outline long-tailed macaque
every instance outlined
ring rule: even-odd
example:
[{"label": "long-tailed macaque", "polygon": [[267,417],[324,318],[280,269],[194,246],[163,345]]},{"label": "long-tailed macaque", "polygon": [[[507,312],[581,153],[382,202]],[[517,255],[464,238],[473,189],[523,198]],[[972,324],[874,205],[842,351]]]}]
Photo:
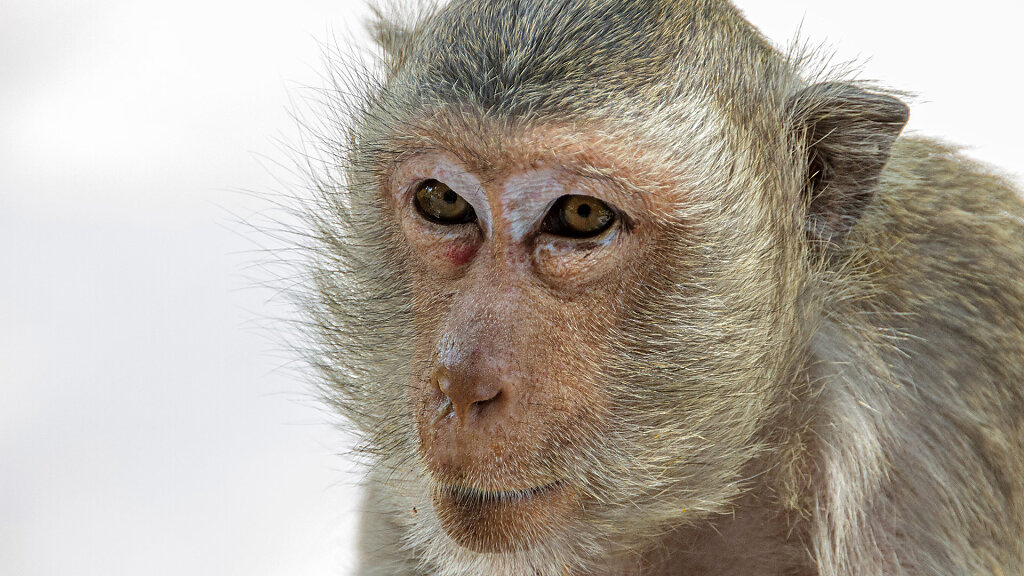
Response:
[{"label": "long-tailed macaque", "polygon": [[1024,208],[1010,183],[934,139],[900,136],[910,111],[895,93],[816,70],[806,58],[778,51],[725,0],[456,0],[403,17],[383,15],[372,27],[382,48],[378,71],[329,95],[338,105],[320,130],[325,169],[314,174],[315,199],[306,204],[312,260],[306,312],[322,390],[360,436],[367,468],[358,575],[527,576],[852,576],[1021,575],[1024,569]]}]

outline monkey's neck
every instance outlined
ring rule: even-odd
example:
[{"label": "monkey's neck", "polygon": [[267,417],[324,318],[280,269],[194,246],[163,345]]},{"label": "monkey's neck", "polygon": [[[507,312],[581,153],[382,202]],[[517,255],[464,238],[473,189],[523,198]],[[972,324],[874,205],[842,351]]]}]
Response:
[{"label": "monkey's neck", "polygon": [[801,544],[801,523],[777,501],[776,496],[755,490],[739,500],[732,514],[715,516],[693,526],[677,529],[666,535],[658,545],[650,548],[641,558],[625,560],[608,573],[625,576],[733,576],[740,574],[748,576],[814,575],[806,547]]}]

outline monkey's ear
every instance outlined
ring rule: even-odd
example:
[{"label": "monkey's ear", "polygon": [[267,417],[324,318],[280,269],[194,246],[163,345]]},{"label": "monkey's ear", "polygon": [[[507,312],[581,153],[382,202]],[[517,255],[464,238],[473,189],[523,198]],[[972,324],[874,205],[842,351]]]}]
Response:
[{"label": "monkey's ear", "polygon": [[891,146],[909,119],[909,108],[901,101],[889,95],[871,93],[850,84],[826,83],[809,86],[794,95],[789,100],[790,112],[804,141],[807,158],[806,200],[809,206],[806,228],[810,238],[834,245],[840,244],[871,202],[882,171],[889,158]]},{"label": "monkey's ear", "polygon": [[371,36],[377,45],[381,47],[389,64],[394,67],[403,59],[405,50],[410,42],[412,35],[410,31],[396,20],[387,16],[380,7],[371,4],[373,15],[367,26]]}]

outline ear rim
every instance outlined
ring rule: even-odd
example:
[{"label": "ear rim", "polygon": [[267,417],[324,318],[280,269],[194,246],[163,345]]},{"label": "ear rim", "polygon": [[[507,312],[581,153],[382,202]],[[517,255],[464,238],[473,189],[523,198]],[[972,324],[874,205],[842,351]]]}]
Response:
[{"label": "ear rim", "polygon": [[412,31],[408,26],[400,22],[398,18],[392,15],[393,10],[389,12],[379,4],[374,3],[369,6],[372,15],[368,20],[365,25],[373,41],[381,50],[388,67],[393,69],[401,66],[412,40]]},{"label": "ear rim", "polygon": [[851,83],[823,82],[804,87],[789,97],[787,104],[796,134],[798,152],[803,156],[806,171],[803,195],[806,211],[806,231],[810,241],[830,247],[839,247],[871,203],[894,144],[909,120],[910,108],[892,93]]}]

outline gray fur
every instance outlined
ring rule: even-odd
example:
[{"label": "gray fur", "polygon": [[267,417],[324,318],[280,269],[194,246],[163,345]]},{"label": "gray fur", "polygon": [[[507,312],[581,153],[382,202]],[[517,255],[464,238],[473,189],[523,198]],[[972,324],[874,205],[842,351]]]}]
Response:
[{"label": "gray fur", "polygon": [[[312,261],[305,294],[311,363],[318,371],[324,396],[359,434],[368,470],[358,575],[463,575],[770,574],[834,576],[1024,574],[1024,208],[1009,183],[937,141],[896,136],[906,119],[902,103],[884,92],[809,70],[803,58],[778,53],[727,1],[710,0],[456,0],[446,7],[419,7],[408,21],[384,15],[374,28],[384,50],[379,69],[342,81],[328,100],[332,116],[317,132],[323,164],[312,173],[315,198],[306,205]],[[644,284],[622,298],[626,318],[599,377],[613,406],[567,440],[578,449],[562,463],[591,495],[588,520],[570,534],[547,534],[538,547],[501,554],[478,554],[458,547],[438,528],[404,390],[420,369],[408,360],[413,338],[406,252],[379,189],[388,166],[417,149],[459,150],[469,139],[481,165],[502,152],[504,136],[486,128],[497,123],[513,133],[528,127],[571,126],[637,157],[636,188],[646,194],[660,176],[639,166],[666,166],[693,195],[660,218],[665,239]]]}]

